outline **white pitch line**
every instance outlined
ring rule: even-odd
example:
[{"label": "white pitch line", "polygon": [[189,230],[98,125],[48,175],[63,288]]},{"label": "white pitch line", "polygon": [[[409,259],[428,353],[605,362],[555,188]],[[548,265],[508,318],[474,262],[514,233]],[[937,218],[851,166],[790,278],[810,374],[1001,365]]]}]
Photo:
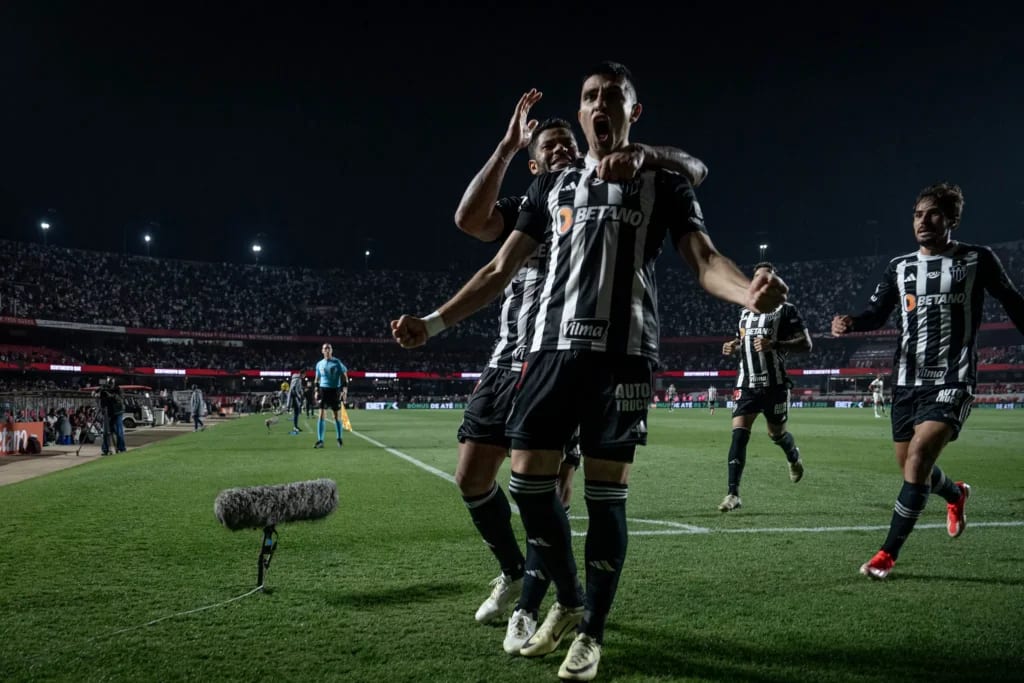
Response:
[{"label": "white pitch line", "polygon": [[[866,526],[800,527],[714,529],[665,520],[655,520],[635,518],[627,518],[631,524],[647,524],[669,528],[650,530],[629,529],[629,536],[661,536],[711,534],[796,533],[857,532],[884,531],[889,529],[888,525]],[[400,451],[356,431],[350,433],[432,474],[455,484],[455,480],[453,476]],[[968,528],[989,527],[1024,527],[1024,521],[1012,521],[1010,522],[971,522]],[[914,530],[931,529],[946,529],[946,524],[916,524]],[[587,532],[573,530],[573,536],[585,536]],[[586,520],[586,516],[570,516],[574,520]],[[518,506],[512,505],[513,512],[519,514]]]},{"label": "white pitch line", "polygon": [[388,446],[372,438],[353,430],[351,434],[355,435],[380,448],[412,464],[455,485],[455,477],[449,474],[432,466],[426,464],[409,455]]}]

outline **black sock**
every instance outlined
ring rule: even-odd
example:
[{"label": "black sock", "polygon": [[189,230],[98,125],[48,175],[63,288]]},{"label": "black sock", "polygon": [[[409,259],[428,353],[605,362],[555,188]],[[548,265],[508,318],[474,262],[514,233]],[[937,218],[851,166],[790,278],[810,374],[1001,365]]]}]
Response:
[{"label": "black sock", "polygon": [[626,517],[626,502],[629,486],[622,484],[587,480],[585,484],[585,497],[589,515],[589,524],[585,548],[587,595],[585,616],[579,631],[589,635],[600,643],[603,639],[606,620],[613,603],[626,554],[628,539]]},{"label": "black sock", "polygon": [[793,436],[788,431],[777,437],[771,437],[773,442],[783,450],[786,456],[787,461],[791,463],[796,462],[799,457],[799,453],[796,448]]},{"label": "black sock", "polygon": [[728,494],[739,495],[739,487],[746,460],[746,448],[750,438],[750,431],[742,428],[734,428],[732,432],[732,440],[729,452],[728,461],[728,471],[729,475],[728,488]]},{"label": "black sock", "polygon": [[527,544],[525,572],[522,591],[515,609],[523,609],[530,613],[534,618],[538,617],[541,604],[551,584],[551,580],[547,574],[537,549],[532,544]]},{"label": "black sock", "polygon": [[930,482],[932,492],[939,495],[949,503],[954,503],[958,502],[961,496],[962,492],[961,488],[954,482],[946,476],[938,466],[933,466]]},{"label": "black sock", "polygon": [[905,481],[897,499],[888,535],[881,548],[887,552],[896,560],[903,545],[912,531],[919,517],[925,508],[929,493],[929,486],[925,484],[913,484]]},{"label": "black sock", "polygon": [[527,537],[527,542],[537,553],[550,578],[556,586],[558,602],[567,607],[578,607],[583,604],[582,590],[578,579],[576,563],[572,551],[570,527],[563,506],[556,493],[557,477],[520,474],[513,472],[509,486],[510,493],[518,505]]},{"label": "black sock", "polygon": [[480,496],[463,497],[472,519],[482,538],[497,559],[502,572],[515,580],[523,577],[524,567],[524,559],[511,524],[511,510],[508,500],[499,485],[495,482],[490,491]]}]

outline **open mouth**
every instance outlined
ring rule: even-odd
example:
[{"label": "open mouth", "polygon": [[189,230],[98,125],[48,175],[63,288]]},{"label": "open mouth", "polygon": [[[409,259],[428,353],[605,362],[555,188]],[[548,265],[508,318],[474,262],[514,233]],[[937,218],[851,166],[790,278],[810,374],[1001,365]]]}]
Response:
[{"label": "open mouth", "polygon": [[571,158],[565,154],[557,154],[552,157],[551,162],[551,167],[554,169],[560,169],[565,167],[571,162]]},{"label": "open mouth", "polygon": [[593,126],[596,139],[602,143],[606,143],[610,139],[611,133],[611,128],[610,121],[607,116],[601,115],[596,115],[593,120]]}]

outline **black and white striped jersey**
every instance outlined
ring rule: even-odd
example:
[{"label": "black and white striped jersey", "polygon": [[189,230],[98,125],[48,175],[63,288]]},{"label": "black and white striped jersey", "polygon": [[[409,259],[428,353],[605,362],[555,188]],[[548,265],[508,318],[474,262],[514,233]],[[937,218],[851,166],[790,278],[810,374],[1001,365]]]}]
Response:
[{"label": "black and white striped jersey", "polygon": [[588,162],[536,178],[525,197],[516,227],[542,244],[548,243],[546,273],[528,352],[578,349],[643,356],[656,361],[660,342],[655,264],[667,234],[671,234],[673,245],[688,232],[705,230],[702,214],[690,183],[682,176],[662,171],[643,171],[630,181],[621,183],[605,182],[596,176],[596,163],[588,157]]},{"label": "black and white striped jersey", "polygon": [[736,388],[757,388],[770,387],[788,384],[785,363],[786,353],[775,349],[759,352],[754,349],[754,340],[760,337],[766,338],[774,342],[796,338],[806,334],[806,327],[796,307],[788,301],[770,313],[759,313],[742,308],[738,324],[739,348],[739,369],[737,377]]},{"label": "black and white striped jersey", "polygon": [[[519,372],[525,353],[532,321],[538,306],[540,289],[547,262],[547,242],[542,242],[535,252],[519,270],[503,291],[500,307],[499,324],[499,336],[488,362],[488,367]],[[517,221],[523,196],[501,198],[495,205],[504,222],[504,231],[498,242],[502,242],[512,233]]]},{"label": "black and white striped jersey", "polygon": [[1010,281],[999,259],[988,247],[955,242],[943,255],[924,255],[917,251],[891,259],[881,282],[877,286],[865,311],[853,318],[853,330],[871,330],[881,327],[895,308],[899,307],[899,340],[894,359],[893,384],[897,386],[921,386],[947,384],[976,384],[977,374],[976,334],[980,325],[985,290],[999,300],[1018,329],[1024,332],[1024,298]]}]

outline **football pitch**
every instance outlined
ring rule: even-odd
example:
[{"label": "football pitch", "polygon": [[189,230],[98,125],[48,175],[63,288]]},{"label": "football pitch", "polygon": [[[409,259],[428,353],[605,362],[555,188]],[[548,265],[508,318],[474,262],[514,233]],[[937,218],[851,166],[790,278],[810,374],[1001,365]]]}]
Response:
[{"label": "football pitch", "polygon": [[[472,618],[498,569],[475,529],[453,483],[459,411],[351,411],[354,429],[339,450],[329,423],[325,450],[313,449],[315,422],[302,419],[303,434],[291,437],[284,419],[267,431],[261,415],[237,419],[134,451],[0,488],[0,681],[553,681],[567,645],[539,661],[507,656],[501,649],[505,625],[479,626]],[[857,572],[883,541],[901,480],[893,459],[888,419],[874,419],[871,410],[793,409],[790,424],[807,469],[802,482],[790,484],[785,460],[758,420],[750,442],[740,510],[725,515],[716,510],[725,492],[730,414],[693,409],[651,414],[650,445],[639,450],[630,481],[630,550],[606,634],[598,681],[1019,681],[1024,660],[1024,411],[974,410],[959,441],[948,446],[939,463],[950,476],[972,484],[966,533],[955,541],[945,534],[945,502],[934,495],[887,582],[872,582]],[[338,482],[339,508],[325,520],[282,525],[264,592],[255,592],[261,532],[226,530],[214,518],[213,501],[223,489],[325,478]],[[582,471],[577,474],[572,513],[577,561],[582,564],[586,526]]]}]

